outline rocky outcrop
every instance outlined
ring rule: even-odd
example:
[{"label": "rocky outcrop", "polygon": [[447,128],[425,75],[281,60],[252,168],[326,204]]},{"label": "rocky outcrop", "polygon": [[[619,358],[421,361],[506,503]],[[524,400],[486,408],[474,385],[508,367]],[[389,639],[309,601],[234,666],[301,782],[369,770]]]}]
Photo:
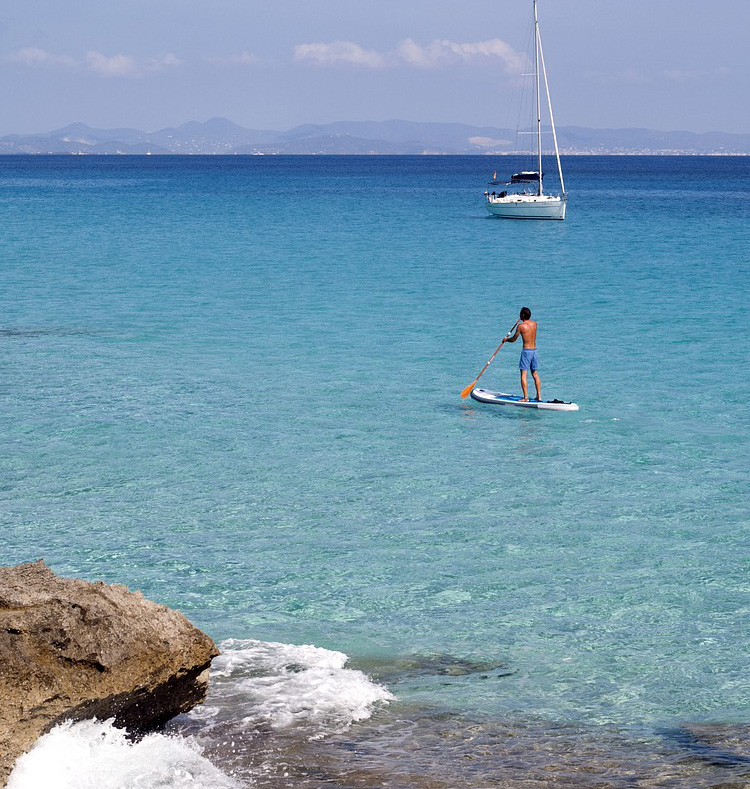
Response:
[{"label": "rocky outcrop", "polygon": [[195,627],[180,613],[155,603],[121,585],[57,577],[42,561],[10,567],[0,567],[0,787],[4,784],[15,761],[41,735],[63,720],[92,718],[109,719],[133,731],[144,731],[161,725],[177,714],[188,710],[205,699],[210,661],[219,653],[211,639]]}]

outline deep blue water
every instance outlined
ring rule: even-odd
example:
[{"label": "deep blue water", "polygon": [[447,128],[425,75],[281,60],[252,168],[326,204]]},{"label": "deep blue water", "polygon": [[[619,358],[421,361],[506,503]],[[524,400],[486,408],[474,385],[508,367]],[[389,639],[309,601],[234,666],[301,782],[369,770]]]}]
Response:
[{"label": "deep blue water", "polygon": [[[455,157],[0,157],[2,425],[0,476],[4,565],[43,557],[59,574],[121,582],[182,611],[214,637],[312,644],[345,653],[372,674],[406,655],[502,666],[502,678],[477,669],[457,676],[392,675],[398,703],[485,720],[533,723],[535,741],[561,726],[579,726],[586,743],[631,736],[627,760],[650,759],[633,744],[672,726],[747,724],[748,573],[750,157],[569,157],[563,161],[570,198],[566,222],[516,222],[488,217],[481,196],[492,169],[513,171],[511,158]],[[543,396],[576,400],[579,413],[545,413],[481,405],[460,398],[526,304],[538,321]],[[518,391],[517,346],[504,347],[481,380],[489,388]],[[698,763],[688,781],[670,761],[678,786],[713,786],[716,765]]]}]

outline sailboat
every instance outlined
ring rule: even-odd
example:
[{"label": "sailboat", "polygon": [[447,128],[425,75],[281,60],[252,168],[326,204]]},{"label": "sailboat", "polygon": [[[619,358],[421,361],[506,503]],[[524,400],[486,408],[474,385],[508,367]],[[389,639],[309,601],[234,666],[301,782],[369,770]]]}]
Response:
[{"label": "sailboat", "polygon": [[[527,170],[514,173],[509,181],[501,183],[494,179],[490,185],[495,187],[492,192],[485,190],[486,209],[494,216],[505,218],[528,219],[544,219],[565,220],[567,197],[565,190],[546,68],[539,29],[537,6],[537,0],[533,0],[533,36],[534,88],[536,156],[536,170]],[[541,96],[542,78],[553,139],[560,189],[559,194],[546,194],[543,187],[544,175],[542,165],[542,105]],[[513,189],[505,189],[506,185]]]}]

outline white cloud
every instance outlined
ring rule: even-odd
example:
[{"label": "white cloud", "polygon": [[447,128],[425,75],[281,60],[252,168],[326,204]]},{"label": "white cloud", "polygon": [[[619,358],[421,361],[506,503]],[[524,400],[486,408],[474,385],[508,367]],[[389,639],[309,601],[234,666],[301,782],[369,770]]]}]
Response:
[{"label": "white cloud", "polygon": [[206,61],[216,66],[255,65],[261,62],[261,59],[257,56],[244,51],[242,53],[235,55],[216,57],[210,57],[206,58]]},{"label": "white cloud", "polygon": [[87,53],[86,59],[88,64],[91,69],[105,76],[136,76],[138,73],[138,67],[135,58],[121,54],[109,57],[97,52],[91,51]]},{"label": "white cloud", "polygon": [[30,66],[57,66],[72,67],[76,65],[76,61],[71,57],[64,55],[55,55],[38,48],[24,48],[5,57],[4,61]]},{"label": "white cloud", "polygon": [[486,137],[477,136],[468,138],[468,142],[472,144],[487,148],[492,147],[508,147],[514,144],[511,140],[490,138]]},{"label": "white cloud", "polygon": [[317,65],[332,65],[336,63],[345,63],[374,68],[379,68],[386,65],[385,57],[372,50],[366,50],[356,43],[344,41],[335,41],[329,44],[323,43],[307,43],[296,46],[294,50],[294,60],[301,62],[307,62]]},{"label": "white cloud", "polygon": [[515,51],[510,45],[500,39],[493,39],[485,41],[460,43],[447,40],[434,40],[424,47],[409,38],[401,42],[396,49],[396,56],[408,64],[422,68],[431,68],[488,58],[496,58],[501,61],[506,71],[515,73],[521,70],[523,62],[523,56]]},{"label": "white cloud", "polygon": [[729,69],[725,67],[718,67],[710,70],[668,70],[664,72],[664,76],[671,81],[684,83],[719,77],[725,77],[731,73]]},{"label": "white cloud", "polygon": [[409,38],[398,44],[395,50],[388,52],[369,51],[354,42],[338,41],[330,43],[306,43],[295,46],[294,57],[296,61],[325,66],[340,64],[358,65],[371,68],[404,65],[420,68],[433,68],[492,58],[499,60],[507,72],[519,72],[523,63],[523,57],[504,41],[496,39],[480,42],[459,43],[448,40],[434,40],[426,45],[421,45]]},{"label": "white cloud", "polygon": [[622,71],[612,72],[588,70],[583,72],[583,76],[588,80],[595,84],[604,85],[643,85],[653,83],[653,78],[638,70],[633,68],[629,68]]},{"label": "white cloud", "polygon": [[4,57],[3,61],[31,67],[39,67],[54,68],[58,67],[75,68],[84,65],[96,73],[109,77],[141,77],[148,73],[174,67],[181,65],[181,61],[173,54],[167,54],[159,57],[141,58],[123,54],[108,56],[96,51],[88,52],[83,62],[67,55],[56,55],[38,48],[25,48]]},{"label": "white cloud", "polygon": [[133,56],[122,54],[110,56],[94,51],[89,51],[86,56],[87,65],[94,71],[106,77],[141,77],[148,73],[157,71],[181,65],[181,61],[173,54],[169,54],[155,58],[137,58]]},{"label": "white cloud", "polygon": [[659,84],[665,82],[683,84],[702,82],[724,78],[731,74],[730,69],[720,66],[709,69],[697,69],[693,70],[673,69],[648,73],[634,67],[615,72],[599,71],[587,71],[583,73],[590,81],[603,85],[627,85],[634,86]]}]

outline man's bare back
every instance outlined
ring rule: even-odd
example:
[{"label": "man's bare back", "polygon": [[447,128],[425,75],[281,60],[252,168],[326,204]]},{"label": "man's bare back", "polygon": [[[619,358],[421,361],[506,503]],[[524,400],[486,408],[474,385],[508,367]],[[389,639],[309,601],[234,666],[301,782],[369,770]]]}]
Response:
[{"label": "man's bare back", "polygon": [[528,349],[536,349],[537,322],[530,319],[518,321],[515,329],[515,333],[511,336],[507,337],[502,341],[515,342],[520,335],[523,341],[523,348]]},{"label": "man's bare back", "polygon": [[537,322],[533,320],[529,319],[518,324],[517,331],[521,334],[523,341],[523,347],[526,348],[532,349],[536,348]]}]

